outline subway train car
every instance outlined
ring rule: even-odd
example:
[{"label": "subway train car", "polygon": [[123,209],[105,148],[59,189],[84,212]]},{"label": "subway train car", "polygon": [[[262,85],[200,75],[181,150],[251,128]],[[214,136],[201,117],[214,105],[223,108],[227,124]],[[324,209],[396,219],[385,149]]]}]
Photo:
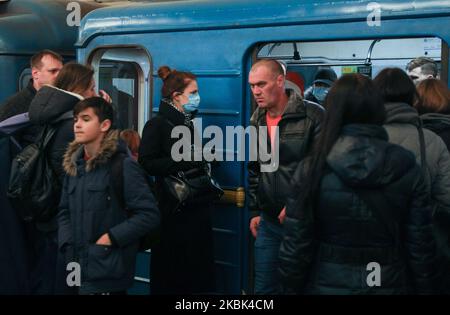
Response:
[{"label": "subway train car", "polygon": [[[0,104],[9,96],[15,93],[27,84],[31,74],[29,65],[30,57],[39,50],[50,49],[59,53],[67,60],[75,60],[75,49],[74,44],[77,38],[78,30],[76,25],[71,26],[67,23],[68,15],[75,10],[67,4],[74,1],[64,0],[2,0],[0,4],[0,72],[4,75],[0,76]],[[87,12],[106,5],[90,1],[79,1],[80,17],[84,16]],[[71,16],[68,21],[72,21]]]},{"label": "subway train car", "polygon": [[[82,20],[76,45],[78,61],[89,63],[95,67],[100,88],[107,90],[117,100],[119,91],[127,94],[127,101],[118,103],[123,127],[133,128],[141,132],[146,121],[158,112],[161,84],[156,72],[159,66],[168,65],[176,69],[191,71],[197,76],[202,101],[200,112],[204,128],[211,125],[219,126],[225,135],[226,126],[247,126],[255,105],[247,82],[249,69],[257,59],[271,58],[286,62],[288,72],[294,73],[293,81],[302,92],[311,82],[315,71],[321,67],[331,67],[338,74],[358,72],[373,76],[384,67],[393,66],[404,67],[410,59],[424,55],[434,59],[440,65],[440,78],[448,83],[450,27],[450,1],[381,0],[376,2],[367,0],[306,1],[288,0],[239,0],[186,1],[147,3],[132,3],[123,7],[98,9],[90,13]],[[246,163],[239,160],[243,147],[237,145],[221,149],[224,159],[213,173],[226,190],[225,196],[216,207],[213,213],[217,293],[235,294],[252,293],[252,238],[249,232],[249,217],[245,201],[247,185]],[[150,252],[140,255],[134,293],[148,293],[148,269]]]}]

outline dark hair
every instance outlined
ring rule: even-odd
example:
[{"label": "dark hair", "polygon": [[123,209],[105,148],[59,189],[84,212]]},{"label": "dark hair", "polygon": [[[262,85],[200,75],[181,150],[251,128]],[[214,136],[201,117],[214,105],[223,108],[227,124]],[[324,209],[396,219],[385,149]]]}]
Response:
[{"label": "dark hair", "polygon": [[33,68],[41,69],[43,65],[42,58],[47,55],[49,55],[55,59],[63,63],[63,59],[62,56],[55,52],[51,50],[46,49],[38,52],[31,57],[30,62],[30,67]]},{"label": "dark hair", "polygon": [[254,63],[251,69],[251,71],[259,67],[260,66],[265,66],[270,69],[270,70],[277,78],[279,74],[285,76],[285,70],[284,70],[282,65],[279,61],[272,59],[260,59]]},{"label": "dark hair", "polygon": [[420,114],[429,113],[441,113],[450,114],[450,92],[448,88],[443,81],[435,79],[427,79],[420,82],[417,87],[417,92],[419,96],[419,100],[415,106]]},{"label": "dark hair", "polygon": [[420,67],[423,73],[427,75],[432,75],[433,77],[437,77],[438,73],[438,69],[437,64],[433,59],[425,57],[419,57],[412,60],[407,64],[406,69],[406,70],[411,71],[416,68]]},{"label": "dark hair", "polygon": [[79,102],[75,105],[73,112],[74,118],[81,112],[88,108],[92,108],[99,120],[100,123],[107,119],[111,121],[111,126],[114,121],[114,110],[112,106],[105,100],[101,97],[93,97],[86,99]]},{"label": "dark hair", "polygon": [[392,102],[399,102],[408,104],[413,106],[417,98],[417,93],[416,88],[413,82],[404,71],[398,68],[385,68],[375,77],[374,82],[375,86],[378,88],[385,103]]},{"label": "dark hair", "polygon": [[381,125],[385,122],[386,114],[384,106],[378,91],[370,78],[360,74],[345,74],[336,81],[330,89],[325,101],[324,106],[326,110],[322,124],[322,130],[317,141],[314,143],[309,155],[303,161],[304,168],[301,175],[302,181],[299,187],[294,188],[299,192],[299,202],[304,205],[315,200],[318,194],[320,183],[328,154],[340,135],[341,129],[344,125],[352,123],[373,124]]},{"label": "dark hair", "polygon": [[163,80],[163,84],[162,88],[161,93],[164,98],[172,98],[173,93],[176,92],[183,93],[184,91],[191,81],[196,81],[196,76],[190,72],[186,72],[174,70],[172,70],[167,66],[161,66],[158,70],[158,76]]},{"label": "dark hair", "polygon": [[77,92],[84,91],[88,89],[93,78],[94,72],[93,68],[91,66],[79,64],[75,62],[70,62],[63,66],[61,70],[55,80],[54,85],[55,87],[71,92]]}]

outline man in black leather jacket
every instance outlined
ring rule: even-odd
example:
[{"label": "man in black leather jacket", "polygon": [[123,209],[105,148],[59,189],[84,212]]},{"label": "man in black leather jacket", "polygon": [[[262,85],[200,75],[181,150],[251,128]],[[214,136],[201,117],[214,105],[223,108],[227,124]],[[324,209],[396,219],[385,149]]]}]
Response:
[{"label": "man in black leather jacket", "polygon": [[[305,156],[312,144],[320,129],[320,124],[323,114],[323,108],[314,103],[305,101],[291,90],[284,90],[285,75],[282,66],[275,60],[260,60],[253,65],[249,75],[249,82],[253,95],[258,106],[251,118],[250,123],[258,129],[262,126],[267,126],[268,136],[267,143],[269,148],[265,151],[271,152],[278,149],[278,165],[273,170],[267,171],[261,157],[248,164],[249,174],[249,206],[251,213],[250,229],[255,239],[255,281],[254,294],[277,294],[279,283],[277,276],[278,258],[278,253],[282,238],[282,225],[285,214],[286,197],[289,190],[289,182],[298,164]],[[278,134],[272,127],[278,127]]]}]

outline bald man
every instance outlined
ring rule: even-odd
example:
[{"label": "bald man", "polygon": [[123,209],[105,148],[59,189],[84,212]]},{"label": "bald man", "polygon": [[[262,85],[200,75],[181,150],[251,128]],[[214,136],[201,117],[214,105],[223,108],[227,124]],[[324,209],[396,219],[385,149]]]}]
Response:
[{"label": "bald man", "polygon": [[[249,74],[249,82],[253,95],[258,106],[250,119],[250,123],[257,128],[262,127],[267,127],[268,139],[272,150],[279,150],[279,161],[278,168],[271,172],[262,172],[261,167],[264,163],[259,155],[257,162],[249,162],[249,205],[252,215],[250,226],[251,233],[256,238],[255,245],[255,275],[254,294],[278,294],[279,281],[278,274],[278,253],[282,238],[282,226],[285,216],[285,209],[286,199],[290,192],[290,180],[299,162],[303,159],[318,135],[323,114],[323,108],[314,103],[302,100],[301,96],[289,89],[285,89],[285,75],[282,67],[278,61],[263,59],[253,65]],[[275,130],[270,127],[278,127],[278,136]]]}]

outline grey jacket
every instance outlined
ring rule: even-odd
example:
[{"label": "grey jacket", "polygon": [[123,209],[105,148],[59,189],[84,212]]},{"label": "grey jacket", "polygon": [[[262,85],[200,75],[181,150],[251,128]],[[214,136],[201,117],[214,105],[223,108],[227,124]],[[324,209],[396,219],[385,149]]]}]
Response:
[{"label": "grey jacket", "polygon": [[[450,213],[450,155],[446,146],[441,138],[433,132],[427,129],[423,129],[426,155],[426,172],[430,185],[431,197],[436,211],[436,205],[442,210]],[[418,128],[420,123],[419,115],[415,109],[409,105],[404,103],[387,103],[385,105],[387,116],[386,122],[384,126],[389,136],[389,142],[398,144],[413,152],[419,165],[421,164],[420,144]]]}]

